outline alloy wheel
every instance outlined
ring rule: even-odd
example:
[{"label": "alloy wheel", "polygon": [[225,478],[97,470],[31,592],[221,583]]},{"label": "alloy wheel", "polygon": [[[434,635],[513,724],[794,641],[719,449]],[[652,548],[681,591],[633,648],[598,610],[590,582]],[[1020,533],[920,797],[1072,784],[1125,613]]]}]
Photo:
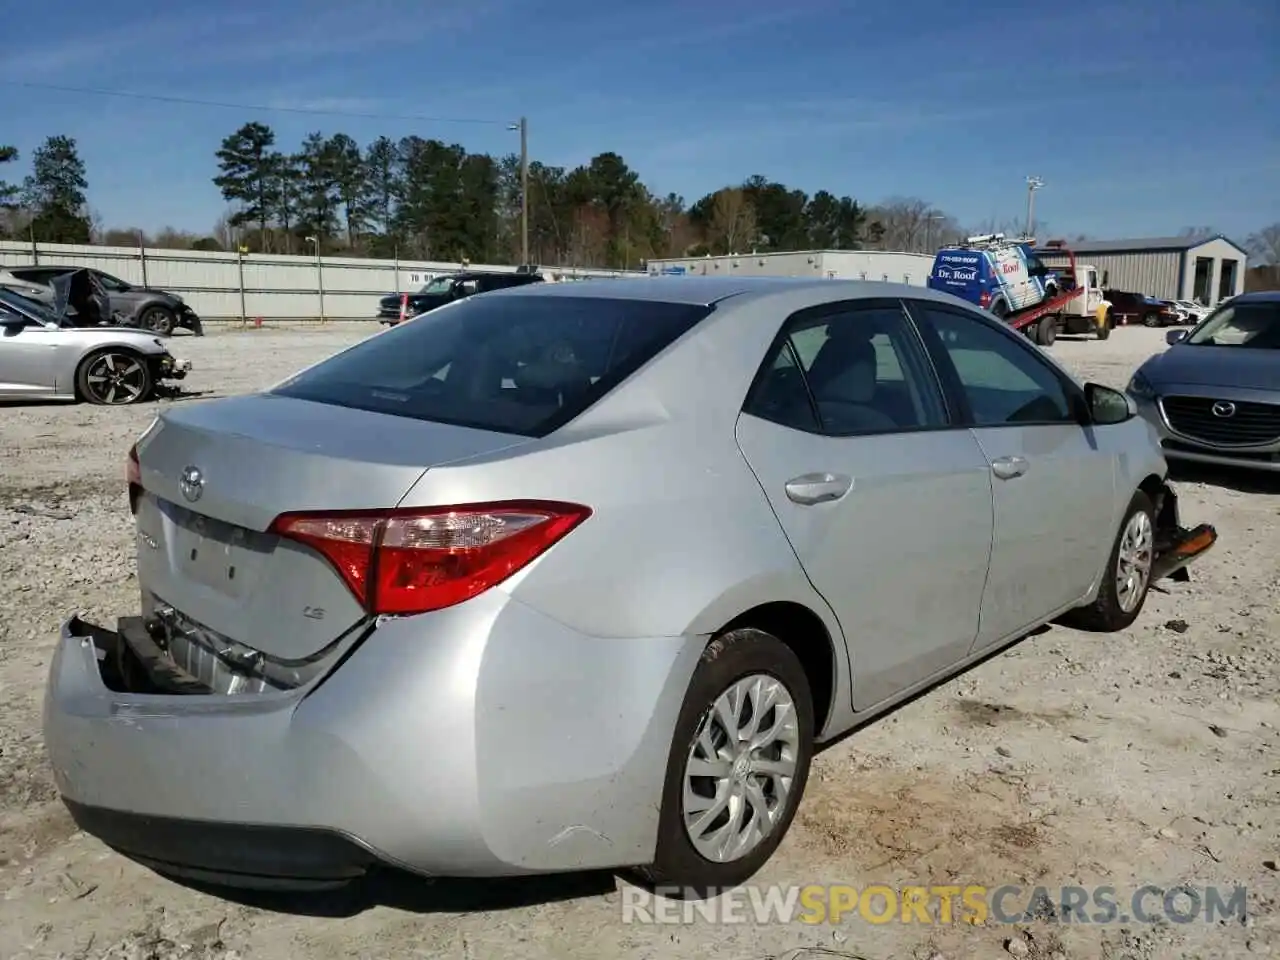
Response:
[{"label": "alloy wheel", "polygon": [[749,854],[776,829],[786,810],[788,798],[795,784],[800,750],[800,734],[793,695],[778,678],[759,672],[738,680],[720,695],[701,720],[689,752],[684,771],[682,812],[685,828],[695,851],[708,860],[720,863],[735,861]]},{"label": "alloy wheel", "polygon": [[1130,517],[1122,533],[1116,568],[1116,595],[1118,604],[1123,612],[1130,613],[1137,607],[1147,586],[1153,563],[1154,549],[1154,531],[1151,519],[1147,512],[1140,510]]},{"label": "alloy wheel", "polygon": [[86,388],[92,395],[91,399],[105,405],[121,405],[131,403],[139,399],[145,390],[147,383],[147,372],[139,360],[129,355],[109,352],[103,354],[94,360],[88,370],[85,381]]}]

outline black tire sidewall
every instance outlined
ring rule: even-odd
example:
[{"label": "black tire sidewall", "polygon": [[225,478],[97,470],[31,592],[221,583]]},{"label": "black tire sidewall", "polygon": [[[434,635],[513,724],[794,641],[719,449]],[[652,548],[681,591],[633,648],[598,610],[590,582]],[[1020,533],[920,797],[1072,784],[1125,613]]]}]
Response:
[{"label": "black tire sidewall", "polygon": [[1057,331],[1056,326],[1056,319],[1049,317],[1045,317],[1037,324],[1037,335],[1036,340],[1042,346],[1048,347],[1053,345],[1056,340]]},{"label": "black tire sidewall", "polygon": [[[792,650],[771,634],[746,627],[723,634],[708,645],[691,680],[675,728],[664,782],[654,863],[642,871],[644,882],[676,898],[691,894],[702,899],[745,882],[769,860],[788,831],[802,799],[813,754],[814,716],[809,681],[799,660]],[[800,729],[797,769],[784,814],[772,833],[751,854],[730,863],[713,863],[700,856],[689,839],[682,818],[683,775],[688,756],[703,717],[719,696],[740,679],[761,672],[781,681],[792,695]]]},{"label": "black tire sidewall", "polygon": [[1135,621],[1144,609],[1151,584],[1150,573],[1142,596],[1133,611],[1126,613],[1119,606],[1117,595],[1116,581],[1119,553],[1125,530],[1136,512],[1145,511],[1154,528],[1156,516],[1153,502],[1145,492],[1138,490],[1134,495],[1124,513],[1115,536],[1096,601],[1087,610],[1087,617],[1093,629],[1108,632],[1115,632],[1125,629]]},{"label": "black tire sidewall", "polygon": [[79,399],[94,405],[110,406],[94,398],[87,384],[88,371],[95,362],[104,355],[113,354],[130,357],[141,364],[145,375],[144,388],[141,394],[130,403],[114,405],[130,405],[143,402],[150,398],[155,388],[155,381],[152,374],[150,363],[146,357],[124,349],[104,348],[92,352],[83,359],[77,368],[75,378],[76,391]]}]

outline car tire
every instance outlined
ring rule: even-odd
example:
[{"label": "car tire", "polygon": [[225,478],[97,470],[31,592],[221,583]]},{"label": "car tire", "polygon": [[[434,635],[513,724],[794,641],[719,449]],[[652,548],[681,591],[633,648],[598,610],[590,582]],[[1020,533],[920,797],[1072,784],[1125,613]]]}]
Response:
[{"label": "car tire", "polygon": [[[696,668],[678,718],[666,769],[654,862],[638,871],[641,881],[674,899],[706,898],[747,881],[768,861],[789,829],[804,792],[813,751],[814,723],[812,697],[806,673],[794,652],[773,635],[754,628],[741,628],[726,632],[710,641]],[[721,805],[731,792],[736,793],[750,817],[743,825],[758,824],[764,815],[772,826],[739,855],[716,859],[707,856],[707,834],[729,814]],[[769,697],[769,687],[783,705],[769,706],[762,719],[782,735],[757,750],[735,748],[741,736],[759,732],[748,718],[731,738],[716,704],[738,692],[748,691],[742,709],[755,704],[752,689]],[[713,751],[725,775],[691,777],[686,791],[687,768]],[[746,772],[751,758],[774,766],[772,775]],[[686,816],[709,818],[704,826],[686,825]],[[687,810],[688,797],[694,797],[700,809]],[[757,804],[778,804],[765,815]],[[730,836],[744,837],[741,827]],[[695,844],[692,834],[698,833],[702,842]],[[726,758],[738,752],[737,762]]]},{"label": "car tire", "polygon": [[1151,328],[1158,328],[1163,325],[1161,321],[1160,314],[1152,312],[1143,315],[1142,321],[1144,326]]},{"label": "car tire", "polygon": [[1109,312],[1104,318],[1100,325],[1096,326],[1096,336],[1098,340],[1108,340],[1111,334],[1112,324]]},{"label": "car tire", "polygon": [[[1124,630],[1134,622],[1142,611],[1151,583],[1151,572],[1154,560],[1155,526],[1155,511],[1153,503],[1146,493],[1138,490],[1129,503],[1107,563],[1097,597],[1092,604],[1071,611],[1060,619],[1063,625],[1091,632],[1109,633]],[[1133,591],[1121,591],[1119,582],[1131,575],[1136,578]]]},{"label": "car tire", "polygon": [[142,329],[160,336],[170,336],[176,326],[176,315],[169,309],[162,306],[155,305],[146,308],[138,318],[138,325]]},{"label": "car tire", "polygon": [[1035,341],[1039,346],[1048,347],[1053,345],[1056,340],[1058,323],[1056,316],[1048,315],[1037,322],[1035,328]]},{"label": "car tire", "polygon": [[997,300],[990,308],[992,315],[997,319],[1003,321],[1006,317],[1008,313],[1008,304],[1003,300]]},{"label": "car tire", "polygon": [[[144,357],[129,350],[118,348],[107,348],[92,352],[82,360],[77,369],[75,378],[77,395],[80,399],[95,405],[125,405],[143,402],[150,398],[154,390],[154,381],[149,361]],[[111,390],[104,386],[99,377],[105,375],[117,383],[117,390]],[[118,391],[127,385],[123,393]]]}]

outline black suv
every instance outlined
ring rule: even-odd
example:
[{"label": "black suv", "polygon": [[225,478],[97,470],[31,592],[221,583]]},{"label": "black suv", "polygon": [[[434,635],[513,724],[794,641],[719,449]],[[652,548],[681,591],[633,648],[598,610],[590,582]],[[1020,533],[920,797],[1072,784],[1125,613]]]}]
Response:
[{"label": "black suv", "polygon": [[544,279],[540,274],[522,268],[516,273],[499,272],[465,271],[437,276],[415,293],[386,295],[380,301],[378,315],[379,322],[395,326],[400,320],[402,313],[406,320],[448,303],[479,293],[540,282]]}]

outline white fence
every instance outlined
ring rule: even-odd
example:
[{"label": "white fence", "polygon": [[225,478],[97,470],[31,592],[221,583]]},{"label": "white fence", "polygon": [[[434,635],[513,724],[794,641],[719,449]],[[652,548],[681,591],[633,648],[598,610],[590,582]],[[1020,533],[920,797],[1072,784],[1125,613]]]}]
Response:
[{"label": "white fence", "polygon": [[[124,247],[39,244],[19,241],[0,241],[0,267],[41,265],[94,267],[130,283],[162,289],[182,296],[206,322],[260,318],[280,320],[370,320],[376,317],[379,299],[389,293],[415,291],[433,275],[462,269],[458,263],[250,254]],[[646,277],[646,273],[548,266],[541,271],[566,279],[609,277]],[[468,264],[471,269],[514,272],[515,266]]]}]

